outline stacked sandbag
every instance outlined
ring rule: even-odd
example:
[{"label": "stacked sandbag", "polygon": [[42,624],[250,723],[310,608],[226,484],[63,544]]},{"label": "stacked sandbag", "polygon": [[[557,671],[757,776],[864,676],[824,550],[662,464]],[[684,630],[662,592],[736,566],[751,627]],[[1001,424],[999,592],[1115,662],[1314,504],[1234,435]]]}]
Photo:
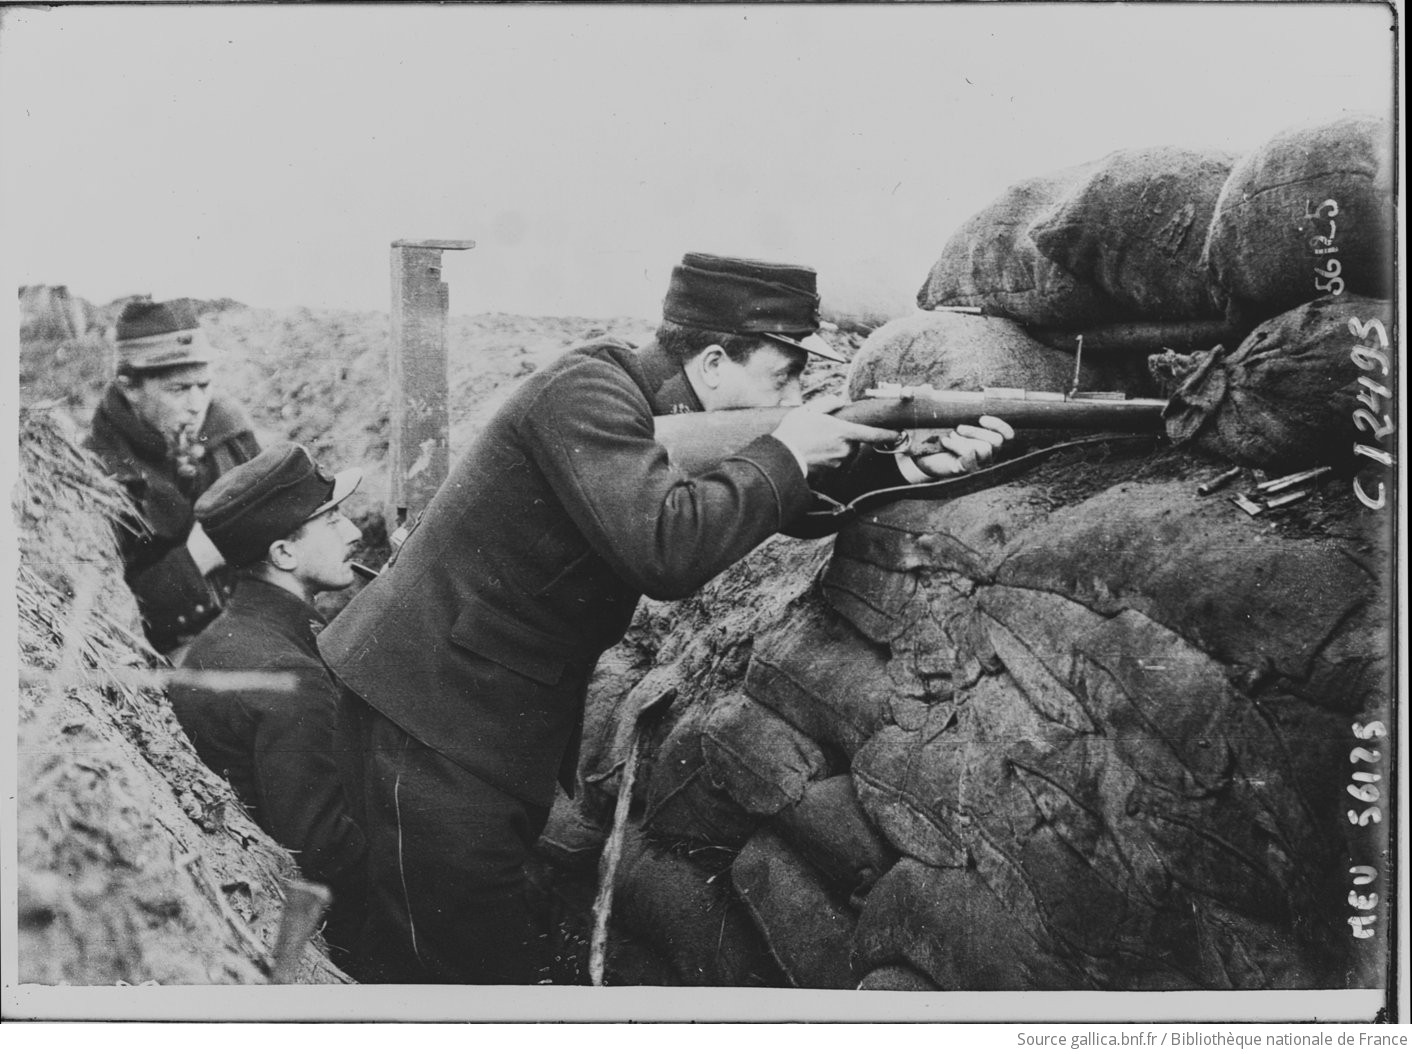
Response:
[{"label": "stacked sandbag", "polygon": [[1347,868],[1361,859],[1346,813],[1349,751],[1360,744],[1352,728],[1386,714],[1390,690],[1387,586],[1368,569],[1387,565],[1383,526],[1339,486],[1302,522],[1276,531],[1217,497],[1198,498],[1188,477],[1156,478],[1153,464],[1102,465],[1112,484],[1071,505],[1051,506],[1053,483],[1019,482],[945,504],[901,503],[847,528],[823,582],[824,596],[867,637],[890,640],[895,654],[917,636],[952,667],[917,727],[884,726],[854,755],[851,773],[866,814],[904,856],[866,897],[854,938],[854,969],[868,978],[884,967],[903,965],[943,988],[1187,988],[1340,987],[1377,980],[1379,944],[1348,939]]},{"label": "stacked sandbag", "polygon": [[[658,751],[647,788],[644,825],[660,842],[683,847],[705,846],[739,849],[757,826],[749,811],[723,790],[708,764],[709,739],[722,735],[717,716],[733,712],[730,701],[721,706],[705,700],[676,723]],[[809,772],[822,766],[823,760],[817,749],[786,729],[758,729],[764,734],[760,740],[746,743],[742,771],[748,771],[752,762],[761,771],[756,778],[771,777],[781,785],[804,780]],[[726,731],[727,749],[732,749],[730,732]]]},{"label": "stacked sandbag", "polygon": [[[867,390],[889,381],[931,385],[941,390],[975,390],[995,386],[1064,393],[1074,387],[1075,358],[1071,351],[1061,351],[1030,337],[1020,325],[1008,319],[946,312],[918,313],[896,319],[874,331],[863,344],[850,367],[848,390],[851,399],[863,398]],[[1131,396],[1142,395],[1153,387],[1145,365],[1140,356],[1084,354],[1077,383],[1082,390],[1122,391]]]},{"label": "stacked sandbag", "polygon": [[[1318,301],[1307,295],[1233,338],[1227,294],[1203,281],[1205,231],[1242,169],[1224,154],[1166,149],[1121,152],[1092,165],[1017,185],[959,231],[918,297],[923,308],[982,306],[984,315],[934,309],[886,323],[867,336],[848,376],[852,398],[888,381],[955,389],[1106,390],[1137,396],[1177,390],[1166,421],[1176,447],[1110,443],[1055,453],[1020,477],[944,501],[898,501],[851,522],[824,552],[812,541],[768,567],[735,567],[680,610],[682,623],[716,658],[662,659],[647,677],[631,660],[605,680],[581,777],[598,818],[585,832],[561,821],[561,842],[594,841],[618,787],[637,706],[671,683],[681,690],[669,713],[642,734],[633,882],[619,883],[624,925],[672,934],[674,967],[685,984],[748,974],[802,987],[894,990],[1377,987],[1385,981],[1386,904],[1386,766],[1392,685],[1390,521],[1356,496],[1342,458],[1357,440],[1378,441],[1377,383],[1395,389],[1393,350],[1363,346],[1392,327],[1388,304],[1346,290]],[[1334,463],[1300,501],[1256,511],[1195,487],[1231,463],[1274,472]],[[707,945],[711,919],[770,966],[721,965]],[[1156,347],[1175,383],[1158,386],[1138,350]],[[1253,490],[1263,476],[1248,471],[1231,491]],[[1087,337],[1078,379],[1070,341]],[[1350,777],[1352,757],[1373,772]]]},{"label": "stacked sandbag", "polygon": [[[724,983],[725,966],[701,966],[714,952],[690,946],[696,933],[711,933],[722,917],[752,919],[754,933],[792,985],[816,988],[853,987],[848,951],[858,902],[898,857],[863,812],[847,769],[852,752],[892,718],[878,706],[888,693],[885,676],[878,682],[884,656],[843,622],[823,612],[834,626],[819,627],[817,604],[793,607],[796,616],[758,639],[739,692],[700,696],[662,716],[663,730],[642,741],[649,754],[638,767],[640,817],[632,820],[631,879],[619,880],[614,919],[648,942],[673,903],[671,958],[682,983]],[[557,801],[540,844],[541,853],[562,866],[595,861],[608,825],[587,823],[574,803]],[[659,690],[671,667],[646,678],[620,704],[624,715],[636,712],[635,702]],[[683,895],[681,886],[712,882],[714,899]],[[818,709],[819,698],[842,692],[832,711]],[[827,647],[817,655],[815,633],[821,633]],[[795,645],[803,639],[812,650],[802,654]],[[713,872],[702,860],[723,861]]]},{"label": "stacked sandbag", "polygon": [[965,307],[978,308],[989,314],[1037,326],[1078,326],[1114,320],[1116,306],[1097,286],[1074,275],[1042,254],[1030,236],[1031,225],[1093,171],[1093,166],[1085,164],[1017,182],[964,223],[950,237],[916,297],[919,308]]},{"label": "stacked sandbag", "polygon": [[857,918],[845,900],[829,887],[821,875],[782,837],[764,829],[749,841],[731,865],[732,883],[789,982],[796,987],[853,989],[857,982],[850,964],[850,946]]},{"label": "stacked sandbag", "polygon": [[1351,294],[1384,299],[1392,297],[1395,214],[1392,195],[1392,130],[1386,118],[1353,113],[1336,120],[1288,129],[1246,154],[1172,146],[1119,150],[1102,159],[1018,182],[961,225],[947,243],[916,298],[923,310],[974,309],[1018,322],[1051,347],[1072,351],[1082,335],[1087,350],[1125,347],[1134,352],[1190,351],[1238,341],[1263,321],[1321,296]]},{"label": "stacked sandbag", "polygon": [[904,859],[880,882],[864,908],[856,933],[853,954],[864,979],[858,987],[873,990],[1019,991],[1049,988],[1082,988],[1074,971],[1036,941],[1026,928],[1005,917],[1005,908],[973,872],[961,869],[930,867],[914,859]]},{"label": "stacked sandbag", "polygon": [[1029,233],[1039,252],[1066,271],[1104,291],[1126,318],[1171,321],[1214,319],[1221,314],[1209,288],[1202,254],[1215,206],[1236,159],[1235,154],[1171,147],[1116,151],[1101,161],[1044,214],[1036,219]]},{"label": "stacked sandbag", "polygon": [[[1388,821],[1348,795],[1351,750],[1385,751],[1391,693],[1387,522],[1363,509],[1340,479],[1278,515],[1254,520],[1219,494],[1195,494],[1211,467],[1171,450],[1146,455],[1074,454],[1012,482],[946,502],[899,501],[842,531],[821,579],[807,561],[780,573],[800,598],[754,643],[740,691],[696,699],[697,782],[745,817],[732,845],[654,847],[632,882],[620,883],[615,920],[668,948],[686,984],[763,973],[747,954],[742,920],[785,984],[878,989],[1166,989],[1378,986],[1383,975],[1386,926],[1374,911],[1367,941],[1349,938],[1349,868],[1379,863]],[[654,782],[673,770],[671,750],[653,759]],[[735,965],[711,959],[725,932]],[[1357,892],[1387,897],[1386,874]]]},{"label": "stacked sandbag", "polygon": [[1261,324],[1231,353],[1219,345],[1209,352],[1195,354],[1182,368],[1187,372],[1165,411],[1167,433],[1175,442],[1242,465],[1286,473],[1326,464],[1341,468],[1354,461],[1356,444],[1380,442],[1394,431],[1390,407],[1377,399],[1377,389],[1360,381],[1364,377],[1389,393],[1394,390],[1392,350],[1383,351],[1375,334],[1392,332],[1392,303],[1346,294],[1315,300]]},{"label": "stacked sandbag", "polygon": [[1249,326],[1324,295],[1357,294],[1386,299],[1393,295],[1392,259],[1396,220],[1393,202],[1392,128],[1386,119],[1366,114],[1352,114],[1333,121],[1286,129],[1239,160],[1222,190],[1206,240],[1204,258],[1216,297],[1228,316]]},{"label": "stacked sandbag", "polygon": [[948,241],[916,298],[923,310],[975,310],[1019,323],[1046,345],[1072,353],[1083,336],[1086,351],[1189,351],[1225,337],[1230,331],[1210,286],[1202,255],[1210,222],[1236,156],[1221,151],[1157,147],[1116,152],[1098,161],[1020,181],[960,226]]},{"label": "stacked sandbag", "polygon": [[782,983],[777,965],[762,934],[756,928],[745,908],[732,894],[721,868],[656,846],[635,823],[627,828],[622,859],[615,884],[612,918],[669,963],[682,985],[730,987],[772,986]]},{"label": "stacked sandbag", "polygon": [[771,827],[791,849],[812,866],[832,889],[847,896],[850,904],[858,902],[896,861],[897,853],[882,837],[861,808],[850,773],[807,782],[799,800],[781,809],[773,818]]}]

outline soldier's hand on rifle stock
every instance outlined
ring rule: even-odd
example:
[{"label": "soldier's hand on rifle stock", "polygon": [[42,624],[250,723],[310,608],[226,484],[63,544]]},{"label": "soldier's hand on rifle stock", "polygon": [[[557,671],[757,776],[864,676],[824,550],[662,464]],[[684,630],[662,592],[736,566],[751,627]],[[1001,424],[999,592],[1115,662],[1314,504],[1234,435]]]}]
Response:
[{"label": "soldier's hand on rifle stock", "polygon": [[946,452],[917,457],[915,461],[919,468],[930,476],[941,478],[968,473],[989,462],[1004,442],[1014,438],[1014,429],[1001,419],[987,415],[979,418],[979,426],[963,424],[941,437],[940,442]]},{"label": "soldier's hand on rifle stock", "polygon": [[834,411],[845,405],[848,401],[838,396],[828,394],[796,408],[787,414],[772,434],[789,448],[806,472],[821,468],[836,467],[852,452],[855,443],[884,443],[896,440],[898,432],[854,423],[831,416]]}]

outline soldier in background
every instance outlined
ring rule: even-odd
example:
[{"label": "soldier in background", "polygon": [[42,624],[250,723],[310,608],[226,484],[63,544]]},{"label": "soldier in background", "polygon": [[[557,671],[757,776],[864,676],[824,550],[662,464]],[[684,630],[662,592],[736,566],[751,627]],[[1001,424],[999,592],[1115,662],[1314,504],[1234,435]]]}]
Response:
[{"label": "soldier in background", "polygon": [[230,580],[221,555],[194,519],[193,504],[219,477],[258,454],[260,447],[245,413],[234,402],[212,393],[209,364],[215,352],[187,303],[140,300],[127,304],[117,324],[117,370],[95,413],[85,445],[96,454],[109,474],[126,487],[136,502],[147,529],[141,532],[123,529],[121,541],[126,580],[136,597],[148,639],[156,650],[171,655],[219,613],[229,595]]},{"label": "soldier in background", "polygon": [[265,832],[293,852],[304,877],[328,886],[334,897],[325,935],[336,962],[349,968],[346,954],[362,915],[364,836],[348,817],[333,751],[339,693],[320,658],[314,641],[325,620],[312,603],[318,593],[347,588],[355,579],[351,558],[362,533],[338,508],[360,483],[362,472],[353,468],[333,475],[314,462],[302,446],[281,442],[220,478],[195,504],[196,519],[235,575],[235,590],[225,610],[190,645],[180,665],[193,670],[283,672],[293,674],[298,685],[289,693],[250,687],[225,692],[175,683],[168,689],[174,712],[205,766],[228,780],[252,818]]}]

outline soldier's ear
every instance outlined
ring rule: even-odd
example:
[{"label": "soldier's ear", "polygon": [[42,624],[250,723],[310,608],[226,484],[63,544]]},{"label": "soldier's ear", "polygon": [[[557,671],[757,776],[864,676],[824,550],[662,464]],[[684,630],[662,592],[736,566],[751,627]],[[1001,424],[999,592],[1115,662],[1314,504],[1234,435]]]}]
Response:
[{"label": "soldier's ear", "polygon": [[699,370],[701,378],[706,385],[713,388],[717,387],[721,380],[721,368],[724,360],[728,358],[726,351],[721,344],[710,344],[699,353]]},{"label": "soldier's ear", "polygon": [[281,539],[271,543],[267,551],[266,560],[273,568],[284,571],[293,571],[297,566],[297,559],[290,546],[287,539]]}]

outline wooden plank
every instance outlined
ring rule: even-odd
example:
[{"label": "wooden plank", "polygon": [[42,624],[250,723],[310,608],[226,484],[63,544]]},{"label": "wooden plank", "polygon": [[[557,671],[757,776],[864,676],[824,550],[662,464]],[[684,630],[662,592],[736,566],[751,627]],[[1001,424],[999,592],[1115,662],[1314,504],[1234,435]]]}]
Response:
[{"label": "wooden plank", "polygon": [[392,242],[393,247],[431,248],[446,250],[462,250],[474,248],[476,242],[469,240],[441,239],[426,239],[422,240],[410,239],[398,239]]},{"label": "wooden plank", "polygon": [[391,243],[392,298],[390,372],[392,393],[390,458],[391,466],[390,495],[387,522],[391,530],[421,512],[447,475],[449,464],[449,432],[446,321],[449,303],[448,288],[441,280],[441,252],[448,248],[469,248],[473,243],[465,241],[414,242],[403,239]]}]

